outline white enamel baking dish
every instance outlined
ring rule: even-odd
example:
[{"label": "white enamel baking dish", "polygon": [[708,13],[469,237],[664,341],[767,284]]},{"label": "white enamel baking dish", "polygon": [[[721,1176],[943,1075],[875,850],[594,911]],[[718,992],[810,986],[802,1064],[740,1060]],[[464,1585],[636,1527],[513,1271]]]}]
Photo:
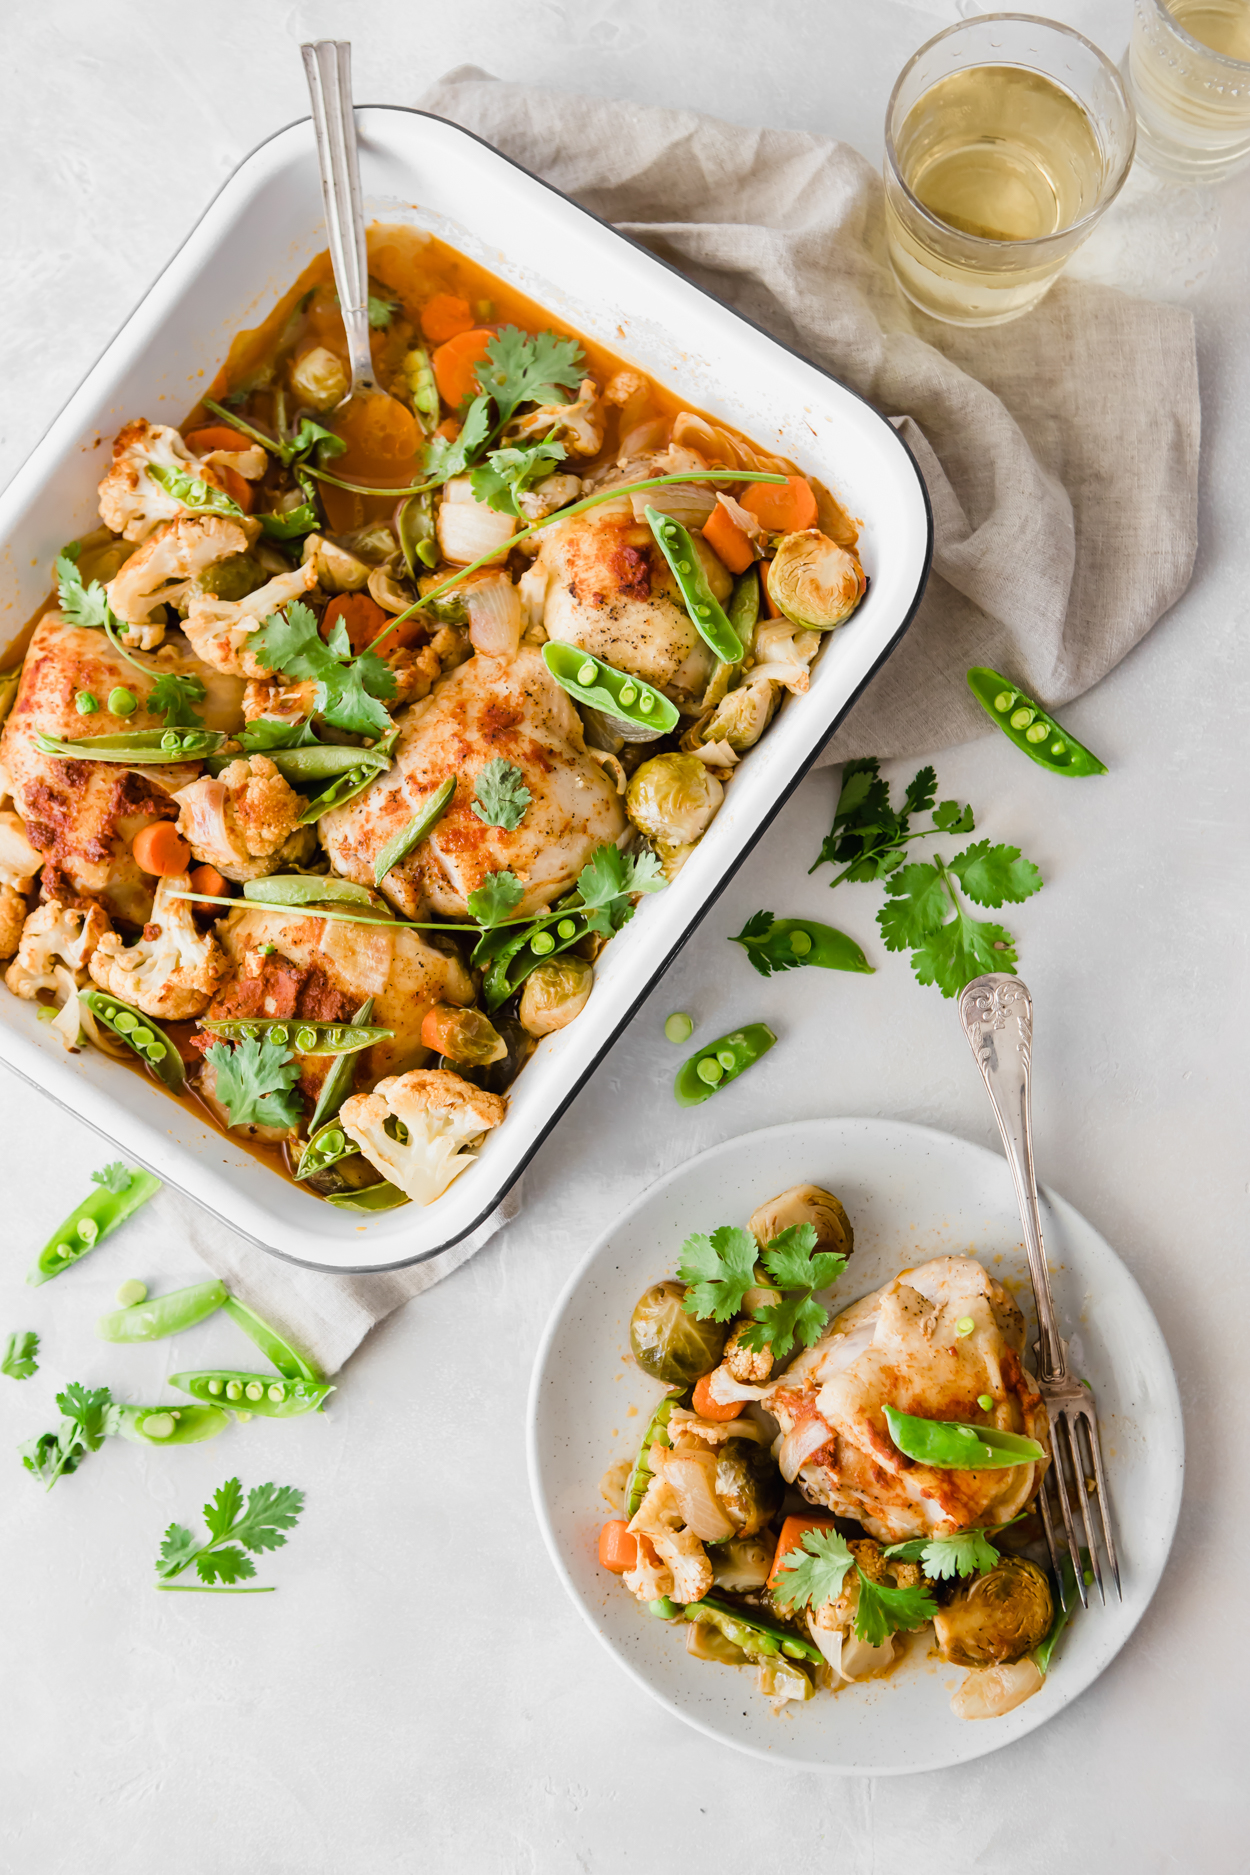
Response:
[{"label": "white enamel baking dish", "polygon": [[[931,552],[931,520],[923,481],[897,432],[864,402],[574,204],[454,125],[413,110],[370,106],[357,112],[367,216],[429,229],[688,398],[815,473],[862,522],[861,551],[871,588],[852,620],[823,646],[807,695],[790,700],[730,787],[724,807],[672,887],[648,899],[598,963],[595,994],[578,1021],[542,1042],[512,1091],[508,1119],[437,1205],[369,1216],[342,1213],[288,1184],[142,1078],[89,1051],[69,1057],[29,1003],[0,994],[0,1060],[260,1246],[300,1264],[335,1271],[393,1268],[428,1258],[470,1233],[490,1214],[813,761],[850,704],[905,631],[923,591]],[[278,132],[241,164],[0,499],[0,643],[11,641],[46,593],[52,558],[65,540],[97,523],[96,489],[112,434],[138,414],[177,425],[197,400],[239,328],[256,326],[326,241],[310,120]]]}]

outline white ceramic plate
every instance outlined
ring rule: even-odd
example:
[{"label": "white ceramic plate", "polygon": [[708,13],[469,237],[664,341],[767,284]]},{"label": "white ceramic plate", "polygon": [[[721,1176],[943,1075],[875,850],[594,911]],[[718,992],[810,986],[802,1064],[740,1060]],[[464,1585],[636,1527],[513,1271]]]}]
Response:
[{"label": "white ceramic plate", "polygon": [[692,1231],[744,1223],[756,1204],[797,1182],[813,1181],[840,1195],[855,1227],[855,1250],[834,1297],[843,1305],[930,1256],[971,1253],[1012,1287],[1035,1334],[1018,1214],[1007,1164],[996,1153],[924,1127],[882,1120],[829,1119],[781,1125],[725,1142],[693,1159],[647,1191],[593,1248],[560,1297],[537,1356],[529,1401],[529,1465],[535,1507],[554,1565],[582,1615],[625,1670],[670,1711],[713,1738],[775,1761],[840,1772],[876,1775],[937,1769],[981,1756],[1014,1741],[1054,1716],[1098,1676],[1128,1639],[1150,1600],[1167,1558],[1179,1511],[1183,1469],[1182,1418],[1174,1374],[1161,1331],[1133,1278],[1107,1243],[1063,1199],[1044,1194],[1043,1225],[1057,1304],[1079,1370],[1096,1388],[1122,1568],[1124,1600],[1076,1614],[1042,1691],[1002,1719],[968,1723],[953,1717],[948,1698],[964,1675],[915,1645],[890,1677],[773,1711],[747,1671],[695,1662],[684,1651],[684,1629],[653,1619],[596,1562],[597,1531],[607,1514],[597,1480],[614,1459],[633,1455],[651,1407],[664,1391],[628,1358],[630,1313],[644,1287],[674,1273],[680,1243]]}]

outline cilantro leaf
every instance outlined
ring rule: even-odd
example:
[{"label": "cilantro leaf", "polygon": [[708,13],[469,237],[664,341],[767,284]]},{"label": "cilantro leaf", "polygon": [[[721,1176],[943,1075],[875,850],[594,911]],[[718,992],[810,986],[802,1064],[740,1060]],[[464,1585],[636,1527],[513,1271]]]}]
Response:
[{"label": "cilantro leaf", "polygon": [[922,1563],[926,1577],[933,1580],[972,1576],[992,1569],[999,1560],[999,1553],[990,1542],[985,1528],[975,1528],[949,1534],[911,1540],[888,1547],[883,1553],[887,1556]]},{"label": "cilantro leaf", "polygon": [[367,316],[369,326],[373,329],[384,329],[388,327],[399,304],[398,300],[379,295],[369,294],[367,300]]},{"label": "cilantro leaf", "polygon": [[208,513],[234,518],[242,518],[243,511],[235,501],[224,491],[185,471],[173,467],[149,463],[146,468],[149,478],[157,482],[175,500],[194,512]]},{"label": "cilantro leaf", "polygon": [[525,785],[522,771],[502,757],[496,757],[478,773],[472,810],[476,817],[486,824],[512,831],[519,825],[532,800],[532,794]]},{"label": "cilantro leaf", "polygon": [[443,483],[463,473],[488,440],[491,430],[489,397],[480,394],[466,409],[459,434],[451,440],[435,434],[425,446],[425,470],[428,482]]},{"label": "cilantro leaf", "polygon": [[693,1233],[682,1245],[677,1277],[690,1286],[682,1302],[683,1311],[697,1318],[727,1322],[741,1310],[747,1291],[755,1285],[755,1266],[760,1252],[754,1236],[745,1229],[725,1226],[709,1234]]},{"label": "cilantro leaf", "polygon": [[185,1527],[173,1523],[166,1532],[155,1568],[164,1583],[193,1564],[198,1578],[205,1586],[230,1585],[255,1577],[256,1569],[247,1551],[259,1554],[284,1546],[304,1506],[304,1493],[297,1488],[267,1483],[249,1490],[245,1508],[239,1478],[231,1478],[218,1488],[204,1510],[210,1541],[201,1545]]},{"label": "cilantro leaf", "polygon": [[795,953],[784,949],[775,956],[766,946],[769,934],[776,921],[774,913],[762,909],[748,919],[741,932],[729,940],[743,945],[749,961],[755,970],[767,979],[775,972],[798,967],[801,960]]},{"label": "cilantro leaf", "polygon": [[50,1489],[61,1476],[73,1473],[87,1454],[97,1450],[111,1429],[111,1395],[107,1388],[87,1389],[75,1382],[55,1397],[63,1416],[58,1428],[24,1443],[19,1449],[24,1466]]},{"label": "cilantro leaf", "polygon": [[1018,959],[1011,934],[999,924],[972,920],[960,906],[956,919],[930,934],[922,946],[913,951],[911,964],[920,985],[935,985],[946,998],[955,998],[977,976],[996,971],[1014,973]]},{"label": "cilantro leaf", "polygon": [[930,810],[936,798],[937,778],[933,766],[925,765],[913,778],[906,788],[902,813],[905,820],[915,813]]},{"label": "cilantro leaf", "polygon": [[776,1360],[782,1360],[790,1352],[796,1338],[806,1347],[813,1347],[828,1319],[828,1312],[812,1299],[810,1291],[799,1291],[783,1296],[778,1303],[764,1305],[753,1310],[753,1320],[744,1326],[740,1338],[742,1345],[756,1352],[770,1350]]},{"label": "cilantro leaf", "polygon": [[328,723],[350,732],[378,739],[392,728],[391,717],[378,698],[396,695],[395,674],[373,653],[367,651],[354,661],[341,615],[326,641],[321,637],[315,614],[302,601],[294,601],[282,612],[271,614],[260,628],[248,636],[248,647],[267,668],[298,679],[312,679],[318,683],[316,708]]},{"label": "cilantro leaf", "polygon": [[761,1256],[764,1266],[779,1288],[805,1288],[811,1290],[826,1288],[836,1281],[846,1267],[846,1257],[839,1253],[816,1251],[817,1231],[811,1223],[789,1227],[768,1243]]},{"label": "cilantro leaf", "polygon": [[950,870],[959,880],[964,891],[979,905],[996,908],[1005,902],[1020,903],[1038,891],[1044,883],[1039,870],[1032,862],[1022,858],[1019,849],[1005,845],[995,845],[983,840],[967,848],[950,862]]},{"label": "cilantro leaf", "polygon": [[205,1547],[194,1556],[195,1570],[202,1583],[209,1584],[216,1582],[231,1583],[254,1577],[256,1573],[255,1565],[242,1549],[235,1546],[226,1546],[221,1548]]},{"label": "cilantro leaf", "polygon": [[120,1161],[114,1161],[91,1173],[91,1180],[117,1196],[123,1193],[129,1188],[132,1176],[131,1171]]},{"label": "cilantro leaf", "polygon": [[[966,873],[979,893],[1026,897],[1041,887],[1041,876],[1031,862],[1021,860],[1017,849],[980,842],[957,856],[948,867],[938,855],[933,862],[905,867],[887,883],[888,901],[876,917],[888,950],[912,950],[912,967],[920,984],[938,986],[945,997],[956,997],[973,978],[991,971],[1014,972],[1017,958],[1012,934],[999,924],[974,920],[966,910],[953,881]],[[988,902],[1001,903],[1001,895]]]},{"label": "cilantro leaf", "polygon": [[232,1526],[242,1507],[242,1490],[240,1480],[236,1477],[228,1480],[216,1490],[211,1501],[203,1507],[204,1519],[214,1540],[220,1540],[233,1533]]},{"label": "cilantro leaf", "polygon": [[471,917],[484,926],[492,926],[505,921],[524,897],[524,886],[509,869],[487,874],[481,885],[469,894],[466,900]]},{"label": "cilantro leaf", "polygon": [[634,894],[649,894],[663,889],[666,884],[658,857],[647,850],[634,854],[626,854],[614,845],[602,844],[594,851],[578,877],[577,889],[584,906],[589,909],[609,906],[617,898]]},{"label": "cilantro leaf", "polygon": [[971,806],[965,806],[961,809],[957,801],[949,800],[939,804],[933,811],[934,826],[939,831],[955,834],[974,831],[975,822]]},{"label": "cilantro leaf", "polygon": [[294,1527],[304,1507],[304,1494],[300,1489],[268,1483],[249,1490],[246,1509],[231,1530],[232,1537],[254,1553],[261,1553],[283,1547],[287,1540],[285,1532]]},{"label": "cilantro leaf", "polygon": [[302,1097],[291,1091],[301,1072],[289,1049],[268,1039],[245,1038],[231,1047],[218,1041],[205,1050],[205,1059],[215,1069],[215,1098],[227,1109],[230,1127],[249,1125],[285,1128],[297,1126],[303,1110]]},{"label": "cilantro leaf", "polygon": [[346,451],[347,443],[333,432],[306,416],[302,419],[295,434],[281,449],[282,460],[288,465],[305,460],[316,448],[320,462],[342,455]]},{"label": "cilantro leaf", "polygon": [[888,902],[876,916],[887,950],[899,951],[923,945],[931,934],[938,929],[951,908],[951,899],[938,866],[926,863],[912,863],[896,873],[887,883]]},{"label": "cilantro leaf", "polygon": [[56,560],[59,609],[71,624],[90,629],[105,629],[109,624],[120,625],[109,606],[104,586],[96,579],[85,586],[76,563],[80,552],[78,542],[72,542]]},{"label": "cilantro leaf", "polygon": [[38,1371],[38,1355],[40,1338],[36,1331],[15,1331],[8,1336],[3,1357],[0,1357],[0,1373],[17,1380],[28,1378]]},{"label": "cilantro leaf", "polygon": [[528,448],[506,448],[490,451],[485,462],[472,470],[470,480],[475,499],[501,512],[522,517],[518,497],[539,481],[545,479],[566,456],[566,450],[560,443],[548,440]]},{"label": "cilantro leaf", "polygon": [[145,708],[153,714],[162,714],[166,727],[203,728],[204,722],[192,706],[203,701],[206,695],[205,685],[198,676],[164,672],[160,674],[145,700]]},{"label": "cilantro leaf", "polygon": [[779,1361],[790,1352],[796,1338],[807,1348],[815,1344],[828,1320],[828,1312],[812,1298],[815,1290],[831,1286],[845,1269],[846,1257],[840,1253],[816,1252],[817,1233],[811,1223],[789,1227],[765,1247],[760,1258],[772,1282],[784,1292],[779,1300],[756,1308],[741,1334],[741,1344],[758,1353],[769,1349]]},{"label": "cilantro leaf", "polygon": [[893,1587],[871,1581],[858,1567],[859,1595],[854,1621],[854,1634],[868,1645],[879,1646],[894,1632],[916,1630],[933,1618],[937,1608],[931,1592],[923,1586]]},{"label": "cilantro leaf", "polygon": [[912,816],[930,809],[936,794],[936,773],[930,765],[920,769],[906,788],[902,810],[895,813],[890,804],[888,783],[881,779],[877,758],[862,758],[847,763],[843,768],[842,784],[831,833],[825,838],[811,872],[826,861],[844,868],[830,884],[834,887],[843,881],[866,882],[884,879],[902,863],[903,850],[909,842],[925,837],[929,829],[911,831]]},{"label": "cilantro leaf", "polygon": [[800,1545],[788,1553],[779,1566],[774,1593],[779,1604],[792,1608],[808,1608],[812,1613],[838,1597],[854,1560],[846,1540],[836,1530],[809,1529],[803,1533]]},{"label": "cilantro leaf", "polygon": [[71,1383],[65,1390],[56,1395],[56,1402],[67,1418],[73,1421],[77,1429],[76,1437],[92,1452],[98,1450],[109,1430],[109,1409],[112,1403],[109,1388],[88,1389],[77,1383]]},{"label": "cilantro leaf", "polygon": [[246,753],[263,752],[276,748],[281,749],[318,745],[319,740],[312,727],[312,717],[308,716],[291,723],[262,717],[250,719],[238,733],[238,740]]},{"label": "cilantro leaf", "polygon": [[501,424],[505,424],[521,404],[529,402],[540,404],[564,402],[562,392],[576,390],[585,374],[586,362],[577,340],[561,337],[549,330],[530,336],[514,326],[506,326],[488,343],[485,360],[479,370],[479,383],[495,399]]},{"label": "cilantro leaf", "polygon": [[192,1560],[198,1548],[195,1537],[186,1527],[172,1522],[166,1530],[158,1556],[157,1571],[164,1576],[171,1576],[181,1571]]}]

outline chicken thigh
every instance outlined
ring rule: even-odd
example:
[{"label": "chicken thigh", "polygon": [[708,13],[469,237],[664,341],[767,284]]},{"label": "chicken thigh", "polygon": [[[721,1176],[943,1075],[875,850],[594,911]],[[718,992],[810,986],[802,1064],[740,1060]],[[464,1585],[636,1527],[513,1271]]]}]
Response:
[{"label": "chicken thigh", "polygon": [[[533,914],[568,890],[597,845],[617,842],[627,823],[612,780],[585,750],[579,716],[566,693],[553,681],[537,649],[524,645],[511,662],[477,655],[448,675],[425,700],[411,707],[404,720],[394,766],[350,802],[325,814],[317,824],[336,871],[357,882],[373,886],[375,861],[385,844],[406,827],[450,775],[457,778],[456,794],[432,833],[387,874],[381,889],[406,916],[416,916],[424,905],[452,918],[468,916],[467,898],[490,873],[509,869],[526,889],[516,915]],[[498,757],[518,768],[532,799],[514,830],[488,824],[474,811],[475,782],[481,770]]]}]

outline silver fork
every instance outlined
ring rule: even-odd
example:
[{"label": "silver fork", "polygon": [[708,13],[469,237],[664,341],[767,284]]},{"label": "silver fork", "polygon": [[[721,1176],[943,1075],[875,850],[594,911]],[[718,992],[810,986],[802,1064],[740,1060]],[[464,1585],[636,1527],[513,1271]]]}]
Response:
[{"label": "silver fork", "polygon": [[364,218],[351,87],[351,42],[323,40],[300,46],[311,100],[331,261],[347,338],[352,381],[344,403],[354,395],[381,393],[373,371],[368,322],[368,281]]},{"label": "silver fork", "polygon": [[1084,1565],[1077,1533],[1075,1509],[1078,1505],[1093,1574],[1104,1604],[1106,1595],[1089,1498],[1095,1499],[1105,1552],[1118,1595],[1122,1592],[1092,1389],[1070,1372],[1068,1348],[1058,1329],[1042,1237],[1033,1152],[1031,1098],[1032,1002],[1026,986],[1014,975],[994,972],[975,979],[962,991],[959,1017],[989,1094],[1016,1189],[1035,1298],[1039,1335],[1035,1347],[1039,1386],[1050,1421],[1054,1461],[1037,1497],[1060,1597],[1067,1605],[1049,1494],[1052,1482],[1082,1604],[1088,1606]]}]

